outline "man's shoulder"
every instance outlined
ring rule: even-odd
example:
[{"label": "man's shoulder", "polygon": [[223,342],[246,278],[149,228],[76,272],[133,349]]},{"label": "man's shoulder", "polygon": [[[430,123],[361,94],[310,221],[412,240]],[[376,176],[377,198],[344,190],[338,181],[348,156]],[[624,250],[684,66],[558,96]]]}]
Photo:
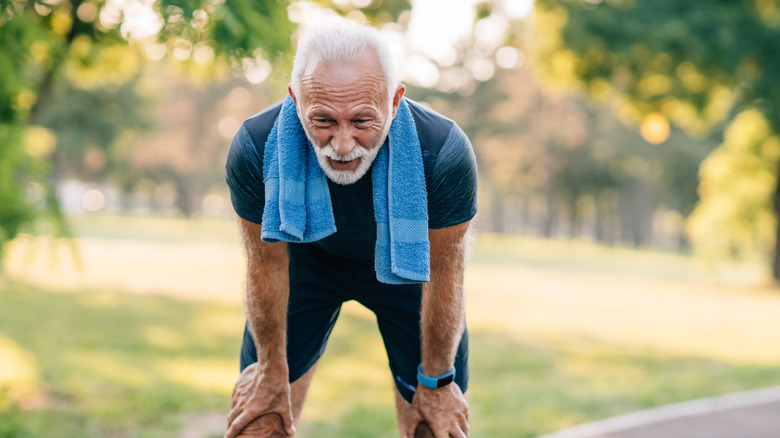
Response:
[{"label": "man's shoulder", "polygon": [[412,116],[414,120],[419,139],[422,147],[435,155],[443,145],[455,125],[455,122],[423,104],[406,98]]},{"label": "man's shoulder", "polygon": [[283,100],[280,100],[245,120],[243,124],[249,136],[257,148],[263,148],[277,118],[282,106]]}]

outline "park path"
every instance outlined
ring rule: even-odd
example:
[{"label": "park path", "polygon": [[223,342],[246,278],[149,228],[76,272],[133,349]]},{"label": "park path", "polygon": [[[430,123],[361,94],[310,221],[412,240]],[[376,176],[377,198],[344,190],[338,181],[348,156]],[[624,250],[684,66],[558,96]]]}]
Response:
[{"label": "park path", "polygon": [[199,414],[187,414],[182,416],[181,423],[185,425],[180,431],[177,438],[218,438],[224,435],[226,427],[226,412],[207,412]]},{"label": "park path", "polygon": [[610,418],[577,426],[542,436],[537,438],[776,438],[780,437],[780,386],[678,403]]}]

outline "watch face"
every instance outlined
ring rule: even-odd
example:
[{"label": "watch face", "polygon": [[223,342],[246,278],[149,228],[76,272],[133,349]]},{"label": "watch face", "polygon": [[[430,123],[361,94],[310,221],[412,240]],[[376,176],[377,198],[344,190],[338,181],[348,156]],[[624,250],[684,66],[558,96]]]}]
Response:
[{"label": "watch face", "polygon": [[445,377],[438,380],[437,383],[437,389],[447,385],[453,382],[454,378],[454,375],[450,375]]}]

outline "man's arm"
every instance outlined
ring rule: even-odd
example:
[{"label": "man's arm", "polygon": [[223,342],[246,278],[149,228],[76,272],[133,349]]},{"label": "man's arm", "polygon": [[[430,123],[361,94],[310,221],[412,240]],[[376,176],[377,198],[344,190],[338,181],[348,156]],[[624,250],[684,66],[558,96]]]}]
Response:
[{"label": "man's arm", "polygon": [[234,390],[233,405],[228,417],[229,426],[225,438],[236,437],[248,424],[261,415],[269,413],[279,414],[289,435],[294,433],[293,417],[291,406],[288,364],[286,358],[286,320],[289,291],[289,281],[287,243],[281,242],[272,244],[261,241],[261,226],[243,219],[238,219],[246,250],[248,262],[247,273],[247,289],[246,302],[249,327],[255,341],[258,356],[257,369],[253,383]]},{"label": "man's arm", "polygon": [[[422,371],[429,376],[437,376],[445,373],[451,369],[454,363],[458,347],[464,328],[464,294],[463,281],[469,225],[471,221],[441,229],[429,229],[429,236],[431,247],[431,279],[423,288],[421,315],[422,347]],[[419,384],[413,400],[411,419],[406,436],[412,437],[417,424],[424,421],[429,425],[437,438],[459,438],[468,436],[468,405],[457,384],[452,383],[438,389],[431,389]]]}]

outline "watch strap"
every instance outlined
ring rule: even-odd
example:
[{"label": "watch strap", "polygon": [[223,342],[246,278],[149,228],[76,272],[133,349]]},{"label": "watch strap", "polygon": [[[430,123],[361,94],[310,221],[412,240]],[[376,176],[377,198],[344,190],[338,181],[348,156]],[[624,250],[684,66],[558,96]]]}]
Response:
[{"label": "watch strap", "polygon": [[439,376],[434,377],[428,376],[422,372],[422,363],[418,367],[417,379],[420,384],[428,388],[433,389],[437,389],[447,385],[453,382],[455,375],[456,371],[454,366],[447,372]]}]

